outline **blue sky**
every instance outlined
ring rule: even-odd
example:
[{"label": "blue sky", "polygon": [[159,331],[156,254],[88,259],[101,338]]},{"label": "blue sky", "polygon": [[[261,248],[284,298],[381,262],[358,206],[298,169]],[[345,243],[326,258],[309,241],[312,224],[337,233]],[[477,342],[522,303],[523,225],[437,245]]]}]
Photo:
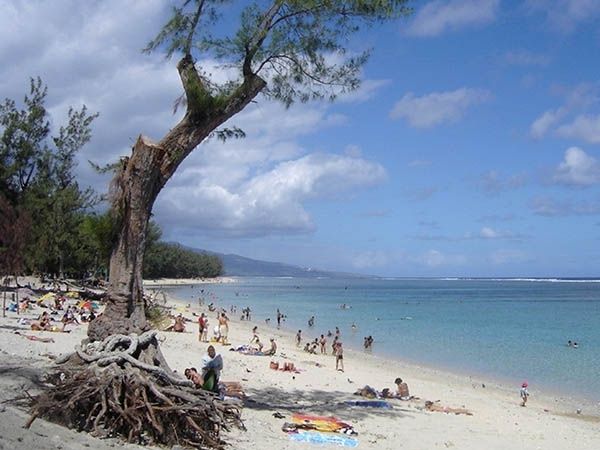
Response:
[{"label": "blue sky", "polygon": [[[184,163],[155,203],[154,218],[163,228],[165,238],[200,248],[323,269],[395,276],[596,276],[600,257],[600,0],[436,0],[416,2],[413,17],[367,31],[356,38],[352,49],[375,48],[364,70],[362,88],[334,103],[310,103],[286,109],[261,97],[229,123],[244,128],[247,139],[225,143],[213,141],[201,145]],[[49,87],[48,105],[57,127],[69,107],[83,104],[100,113],[90,145],[80,154],[80,182],[105,191],[109,179],[93,173],[86,161],[110,162],[127,153],[140,132],[156,140],[177,121],[170,108],[181,91],[174,60],[139,52],[164,22],[170,4],[164,0],[87,2],[60,0],[49,2],[4,1],[0,7],[0,96],[21,99],[30,77],[40,75]],[[218,80],[230,76],[210,60],[199,60]]]}]

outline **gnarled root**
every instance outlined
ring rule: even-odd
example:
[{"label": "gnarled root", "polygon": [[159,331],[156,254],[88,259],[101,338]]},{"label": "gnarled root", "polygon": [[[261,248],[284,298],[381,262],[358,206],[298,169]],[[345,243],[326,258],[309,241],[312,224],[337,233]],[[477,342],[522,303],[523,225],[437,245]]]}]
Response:
[{"label": "gnarled root", "polygon": [[98,345],[77,349],[77,355],[82,362],[82,366],[62,370],[48,378],[53,387],[34,399],[29,426],[38,416],[80,431],[87,431],[103,437],[120,436],[131,442],[218,448],[223,448],[224,443],[220,438],[220,429],[227,429],[232,425],[243,427],[237,406],[221,400],[215,394],[193,387],[192,383],[176,376],[164,363],[153,331],[138,336],[113,335]]}]

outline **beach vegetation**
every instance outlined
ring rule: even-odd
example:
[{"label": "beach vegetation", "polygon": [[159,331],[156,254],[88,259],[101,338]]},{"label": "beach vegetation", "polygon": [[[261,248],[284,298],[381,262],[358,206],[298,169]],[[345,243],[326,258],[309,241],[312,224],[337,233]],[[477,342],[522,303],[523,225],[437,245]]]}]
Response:
[{"label": "beach vegetation", "polygon": [[[234,127],[224,133],[223,125],[261,96],[290,106],[296,102],[331,100],[360,86],[361,71],[371,52],[360,43],[352,49],[352,37],[363,28],[400,18],[410,13],[408,0],[181,0],[172,10],[171,16],[145,50],[179,58],[176,66],[184,94],[175,104],[185,109],[182,117],[162,138],[155,140],[139,135],[130,155],[121,159],[116,167],[109,193],[116,235],[111,251],[109,281],[104,313],[89,324],[88,339],[97,343],[97,351],[87,355],[82,347],[70,361],[79,360],[84,368],[69,375],[36,403],[32,412],[80,429],[102,433],[101,423],[111,436],[117,434],[135,442],[191,445],[197,447],[224,447],[218,432],[233,423],[240,425],[238,410],[174,375],[165,360],[147,318],[142,283],[143,267],[152,207],[158,195],[190,153],[213,136],[224,138],[242,136]],[[233,75],[227,82],[215,82],[202,66],[204,61],[215,61]],[[67,400],[70,408],[57,410]]]},{"label": "beach vegetation", "polygon": [[[115,171],[110,191],[112,210],[118,232],[111,256],[108,296],[110,300],[103,316],[89,327],[88,335],[91,340],[101,340],[113,333],[140,332],[148,328],[144,312],[141,283],[148,224],[154,203],[159,193],[187,156],[202,143],[215,135],[225,139],[231,136],[239,137],[243,134],[223,125],[260,96],[281,102],[288,107],[297,102],[325,99],[333,100],[340,95],[358,88],[362,69],[371,50],[357,46],[351,50],[352,36],[362,29],[408,15],[411,11],[407,0],[281,0],[240,2],[217,0],[185,0],[175,6],[165,25],[145,48],[145,52],[163,52],[167,58],[178,57],[177,68],[184,93],[174,104],[185,108],[185,113],[179,122],[156,142],[140,135],[134,145],[130,156],[122,158]],[[233,75],[225,82],[216,82],[201,65],[206,60],[215,61]]]},{"label": "beach vegetation", "polygon": [[87,270],[89,249],[81,233],[85,217],[99,199],[91,189],[80,187],[74,173],[77,153],[91,140],[91,125],[99,114],[89,113],[85,105],[79,109],[69,108],[65,123],[52,134],[50,117],[45,105],[48,90],[40,77],[30,79],[29,90],[20,104],[13,99],[5,99],[0,106],[0,205],[3,231],[0,236],[0,258],[6,262],[2,265],[12,274],[19,274],[24,271],[55,274],[62,277],[66,272],[77,276]]}]

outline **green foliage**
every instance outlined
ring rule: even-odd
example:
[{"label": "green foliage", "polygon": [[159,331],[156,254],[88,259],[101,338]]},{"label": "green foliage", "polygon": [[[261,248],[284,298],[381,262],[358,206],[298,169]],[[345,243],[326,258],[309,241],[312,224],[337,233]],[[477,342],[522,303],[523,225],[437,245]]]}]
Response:
[{"label": "green foliage", "polygon": [[215,277],[222,274],[223,269],[221,259],[214,255],[202,254],[187,250],[177,244],[161,242],[157,242],[152,245],[147,247],[144,260],[144,278],[182,278]]},{"label": "green foliage", "polygon": [[[261,0],[239,2],[241,13],[237,30],[222,37],[223,30],[231,29],[233,8],[228,8],[226,17],[219,15],[226,1],[212,0],[185,0],[180,7],[174,8],[173,15],[154,40],[149,43],[144,51],[165,50],[167,57],[177,54],[216,59],[224,66],[237,69],[241,81],[259,75],[268,81],[264,94],[289,106],[296,101],[304,102],[316,99],[335,99],[339,94],[357,89],[360,84],[360,73],[369,56],[370,49],[348,52],[351,37],[363,28],[403,17],[413,12],[408,6],[410,0]],[[204,107],[212,107],[205,94],[233,96],[242,94],[236,90],[236,83],[229,82],[217,87],[205,83],[201,96],[188,96],[188,105],[199,99]]]},{"label": "green foliage", "polygon": [[32,218],[26,240],[22,246],[27,270],[60,274],[67,270],[80,272],[80,267],[87,267],[85,241],[80,235],[85,213],[96,201],[95,194],[89,189],[81,189],[75,180],[74,173],[76,153],[91,139],[91,124],[98,114],[89,114],[85,106],[78,110],[69,108],[67,124],[59,128],[57,136],[51,136],[48,115],[44,105],[48,88],[38,79],[31,79],[29,93],[24,99],[21,109],[14,100],[6,99],[0,106],[0,192],[17,211]]}]

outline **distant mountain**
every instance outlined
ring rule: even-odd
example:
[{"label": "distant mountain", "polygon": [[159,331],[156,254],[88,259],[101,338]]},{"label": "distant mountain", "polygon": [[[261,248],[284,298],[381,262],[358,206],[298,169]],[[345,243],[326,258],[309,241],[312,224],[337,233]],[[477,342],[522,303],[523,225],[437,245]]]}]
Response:
[{"label": "distant mountain", "polygon": [[322,277],[329,278],[370,278],[370,276],[357,274],[338,272],[332,272],[275,262],[257,260],[234,254],[223,254],[216,252],[193,248],[185,247],[195,252],[212,254],[221,258],[224,268],[224,275],[229,276],[285,277],[289,277],[318,278]]}]

